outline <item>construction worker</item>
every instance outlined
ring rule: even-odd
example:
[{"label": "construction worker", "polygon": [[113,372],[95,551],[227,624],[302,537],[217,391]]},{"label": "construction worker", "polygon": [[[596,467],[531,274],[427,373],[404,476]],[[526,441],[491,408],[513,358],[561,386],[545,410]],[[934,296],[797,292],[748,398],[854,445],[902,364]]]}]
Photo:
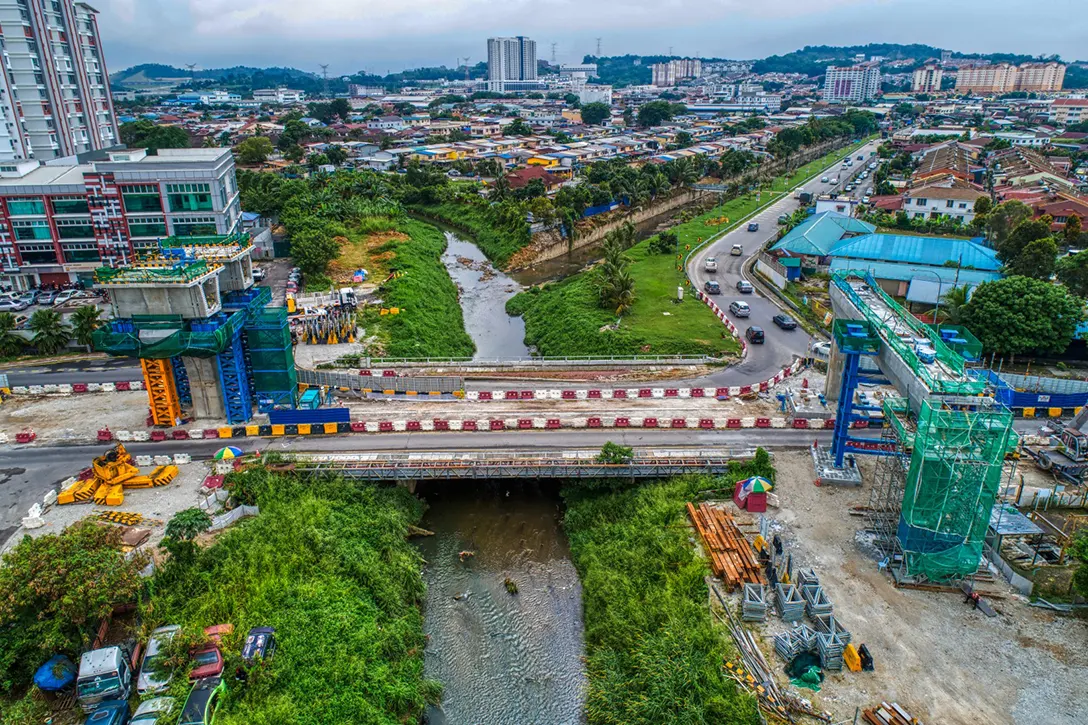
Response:
[{"label": "construction worker", "polygon": [[977,592],[973,591],[965,592],[965,597],[964,604],[971,602],[974,609],[978,610],[980,596]]}]

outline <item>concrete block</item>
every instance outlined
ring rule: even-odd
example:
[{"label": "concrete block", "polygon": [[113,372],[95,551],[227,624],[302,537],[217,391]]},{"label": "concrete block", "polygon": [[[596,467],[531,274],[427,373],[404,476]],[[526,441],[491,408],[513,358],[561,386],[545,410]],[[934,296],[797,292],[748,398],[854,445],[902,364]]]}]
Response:
[{"label": "concrete block", "polygon": [[133,436],[132,432],[124,430],[120,430],[116,431],[113,431],[114,437],[117,440],[123,442],[129,442],[133,440]]},{"label": "concrete block", "polygon": [[117,389],[114,383],[103,383],[100,389],[104,392],[113,392]]},{"label": "concrete block", "polygon": [[135,465],[139,467],[150,467],[153,463],[153,457],[149,455],[139,455],[135,457]]},{"label": "concrete block", "polygon": [[465,391],[465,400],[475,401],[479,399],[479,391]]},{"label": "concrete block", "polygon": [[166,455],[155,455],[153,461],[156,466],[161,466],[168,465],[172,464],[173,460],[172,456]]},{"label": "concrete block", "polygon": [[[43,506],[48,507],[53,505],[57,502],[58,495],[57,491],[51,490],[43,496]],[[62,490],[76,481],[74,477],[70,477],[66,482],[62,484]]]},{"label": "concrete block", "polygon": [[178,453],[173,455],[173,461],[174,465],[183,465],[191,463],[192,459],[190,455],[182,453]]},{"label": "concrete block", "polygon": [[449,431],[458,431],[462,430],[462,421],[460,420],[452,419],[448,421]]},{"label": "concrete block", "polygon": [[394,431],[399,432],[404,432],[407,426],[405,421],[393,421],[393,427]]}]

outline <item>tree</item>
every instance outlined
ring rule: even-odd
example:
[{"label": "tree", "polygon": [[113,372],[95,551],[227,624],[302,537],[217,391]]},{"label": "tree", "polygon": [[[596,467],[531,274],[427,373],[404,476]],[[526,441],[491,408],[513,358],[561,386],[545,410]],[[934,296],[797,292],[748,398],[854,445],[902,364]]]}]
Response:
[{"label": "tree", "polygon": [[950,290],[942,296],[940,309],[941,317],[941,321],[955,325],[959,325],[963,324],[963,311],[969,300],[969,287],[965,285],[960,287],[956,287]]},{"label": "tree", "polygon": [[0,357],[12,357],[18,354],[22,351],[26,344],[24,339],[14,333],[16,325],[16,320],[13,314],[9,312],[0,312]]},{"label": "tree", "polygon": [[611,110],[609,105],[602,102],[592,102],[581,107],[581,114],[583,123],[590,125],[600,125],[605,121],[609,119],[611,115]]},{"label": "tree", "polygon": [[654,253],[661,254],[674,254],[678,251],[679,238],[676,232],[671,230],[667,230],[660,233],[649,242],[649,250]]},{"label": "tree", "polygon": [[1054,237],[1048,236],[1028,242],[1021,251],[1008,266],[1008,270],[1011,274],[1034,278],[1040,280],[1049,280],[1055,271],[1058,248]]},{"label": "tree", "polygon": [[515,118],[514,121],[503,128],[503,136],[527,136],[532,135],[533,132],[530,126],[521,118]]},{"label": "tree", "polygon": [[1064,227],[1063,233],[1064,239],[1066,244],[1071,245],[1076,244],[1082,232],[1082,225],[1080,216],[1073,214],[1068,217]]},{"label": "tree", "polygon": [[1075,593],[1084,598],[1088,598],[1088,534],[1082,530],[1075,538],[1067,551],[1071,559],[1080,563],[1073,576],[1071,584]]},{"label": "tree", "polygon": [[331,145],[326,149],[325,154],[329,162],[336,166],[340,166],[347,160],[348,156],[347,151],[342,147],[338,145]]},{"label": "tree", "polygon": [[633,458],[633,448],[623,446],[609,441],[605,443],[597,457],[598,462],[617,465],[630,463]]},{"label": "tree", "polygon": [[658,126],[670,120],[676,115],[687,109],[681,104],[673,104],[667,101],[661,100],[649,102],[645,104],[639,109],[637,119],[639,127],[649,127]]},{"label": "tree", "polygon": [[34,538],[27,536],[5,555],[0,571],[0,689],[22,688],[28,684],[35,669],[53,653],[62,652],[73,658],[91,644],[97,624],[118,604],[132,602],[143,585],[139,572],[146,564],[146,557],[138,555],[128,560],[122,552],[121,530],[115,527],[103,527],[87,518],[56,534],[49,534]]},{"label": "tree", "polygon": [[393,146],[393,139],[388,135],[383,135],[379,142],[379,150],[387,150]]},{"label": "tree", "polygon": [[676,134],[674,141],[676,148],[681,149],[686,148],[692,145],[693,139],[690,133],[686,131],[681,131]]},{"label": "tree", "polygon": [[353,110],[348,100],[341,98],[337,98],[329,103],[330,118],[333,116],[338,117],[341,121],[345,121],[349,119]]},{"label": "tree", "polygon": [[95,305],[85,305],[78,308],[71,317],[74,327],[75,338],[79,344],[86,346],[89,353],[93,345],[92,334],[100,325],[101,310]]},{"label": "tree", "polygon": [[323,229],[307,228],[291,235],[291,256],[304,274],[310,275],[323,274],[330,262],[338,257],[340,248],[334,237]]},{"label": "tree", "polygon": [[1058,261],[1056,269],[1058,278],[1072,293],[1081,297],[1088,298],[1088,250],[1067,256]]},{"label": "tree", "polygon": [[1085,302],[1061,286],[1022,276],[1012,276],[1001,280],[984,283],[976,288],[963,311],[963,322],[988,350],[1003,355],[1015,355],[1031,351],[1059,354],[1067,348],[1078,326],[1085,318]]},{"label": "tree", "polygon": [[155,155],[159,148],[187,148],[191,145],[188,133],[184,129],[174,126],[160,126],[147,119],[139,120],[122,124],[119,130],[122,143],[131,148],[146,148],[149,154]]},{"label": "tree", "polygon": [[982,196],[975,200],[973,210],[975,215],[986,215],[992,210],[993,206],[992,200],[987,196]]},{"label": "tree", "polygon": [[300,163],[305,158],[305,153],[301,146],[294,144],[283,151],[283,155],[286,160],[294,164]]},{"label": "tree", "polygon": [[1022,202],[1013,200],[1003,203],[992,209],[989,214],[987,223],[988,237],[996,249],[1000,249],[1001,245],[1021,222],[1032,217],[1033,213],[1030,207]]},{"label": "tree", "polygon": [[1050,236],[1050,220],[1048,216],[1037,220],[1028,219],[1020,222],[1003,240],[995,243],[999,259],[1006,264],[1011,264],[1025,249],[1030,243]]},{"label": "tree", "polygon": [[268,138],[259,136],[253,136],[241,142],[235,149],[241,163],[252,165],[257,165],[265,162],[273,149],[272,143]]},{"label": "tree", "polygon": [[189,508],[179,512],[172,517],[168,523],[165,532],[165,537],[182,541],[191,541],[198,535],[208,530],[212,524],[212,520],[209,514],[200,508]]},{"label": "tree", "polygon": [[41,355],[53,355],[62,351],[67,345],[71,338],[71,328],[65,324],[61,315],[57,310],[43,308],[34,312],[29,319],[28,327],[34,334],[31,342]]}]

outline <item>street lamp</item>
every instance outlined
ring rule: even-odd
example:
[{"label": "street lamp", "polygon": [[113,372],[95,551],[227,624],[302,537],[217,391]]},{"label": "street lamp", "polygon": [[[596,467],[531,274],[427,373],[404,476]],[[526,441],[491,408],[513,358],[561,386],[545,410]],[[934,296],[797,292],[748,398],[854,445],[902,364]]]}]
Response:
[{"label": "street lamp", "polygon": [[933,270],[919,270],[915,273],[920,273],[933,274],[937,282],[937,289],[936,306],[934,312],[934,324],[939,335],[939,323],[938,316],[940,303],[942,295],[941,292],[943,281],[938,273]]}]

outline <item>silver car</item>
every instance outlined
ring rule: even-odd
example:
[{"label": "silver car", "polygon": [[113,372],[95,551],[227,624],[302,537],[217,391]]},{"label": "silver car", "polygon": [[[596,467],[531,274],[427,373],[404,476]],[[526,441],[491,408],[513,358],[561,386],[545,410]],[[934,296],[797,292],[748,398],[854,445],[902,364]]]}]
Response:
[{"label": "silver car", "polygon": [[155,629],[152,633],[143,657],[137,681],[137,692],[141,695],[162,691],[168,687],[171,677],[171,673],[162,667],[162,661],[165,656],[164,651],[180,629],[179,625],[171,625]]},{"label": "silver car", "polygon": [[131,725],[165,725],[169,720],[174,704],[174,699],[167,697],[157,697],[141,703],[129,723]]}]

